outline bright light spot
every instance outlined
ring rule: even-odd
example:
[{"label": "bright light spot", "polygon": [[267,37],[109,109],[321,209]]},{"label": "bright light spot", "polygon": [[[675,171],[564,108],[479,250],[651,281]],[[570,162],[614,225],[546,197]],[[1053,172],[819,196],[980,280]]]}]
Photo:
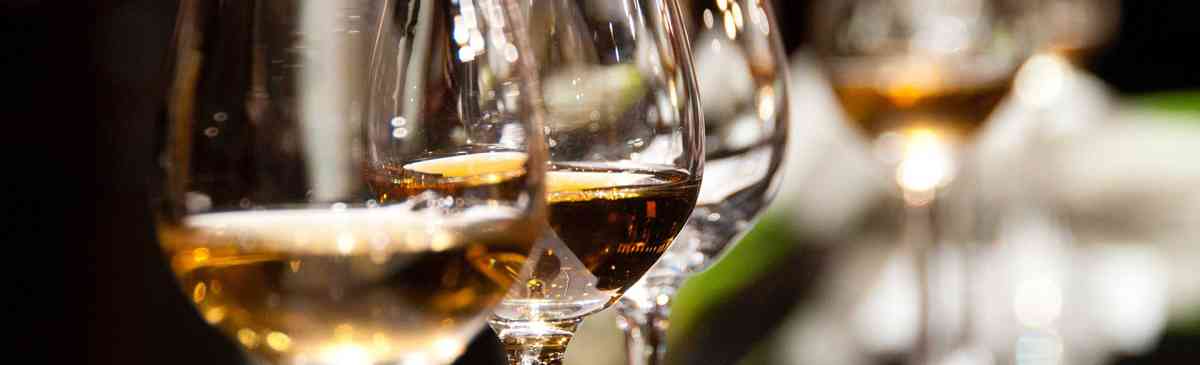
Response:
[{"label": "bright light spot", "polygon": [[1063,296],[1063,291],[1060,283],[1056,280],[1042,277],[1026,280],[1017,284],[1013,300],[1013,308],[1018,322],[1025,326],[1033,328],[1046,328],[1052,325],[1061,315]]},{"label": "bright light spot", "polygon": [[210,250],[202,247],[194,249],[192,253],[193,261],[197,263],[202,263],[210,258]]},{"label": "bright light spot", "polygon": [[206,295],[206,285],[202,282],[195,285],[193,292],[193,298],[194,302],[199,303],[205,299]]},{"label": "bright light spot", "polygon": [[461,15],[459,15],[454,17],[453,22],[454,23],[453,38],[458,45],[466,45],[469,40],[470,32],[465,21],[464,20]]},{"label": "bright light spot", "polygon": [[391,126],[396,127],[401,127],[406,126],[407,122],[406,118],[402,117],[403,116],[399,116],[391,119],[390,124]]},{"label": "bright light spot", "polygon": [[737,27],[733,18],[732,12],[725,12],[723,18],[725,32],[726,36],[730,39],[736,39],[737,33]]},{"label": "bright light spot", "polygon": [[737,29],[742,29],[744,26],[744,21],[742,11],[740,5],[734,1],[731,11],[732,17]]},{"label": "bright light spot", "polygon": [[337,236],[336,241],[337,248],[340,253],[345,254],[350,254],[354,249],[356,245],[356,239],[351,233],[347,232],[343,232]]},{"label": "bright light spot", "polygon": [[[409,352],[411,353],[406,353],[400,361],[398,365],[428,365],[433,363],[425,352]],[[447,359],[444,363],[449,363],[453,359]]]},{"label": "bright light spot", "polygon": [[898,183],[904,190],[912,192],[928,192],[949,182],[954,174],[952,156],[949,144],[935,132],[922,129],[910,133],[905,142],[903,156],[899,165],[896,170],[896,178]]},{"label": "bright light spot", "polygon": [[237,331],[236,336],[238,340],[241,344],[247,348],[252,349],[257,346],[258,342],[258,336],[256,332],[248,328],[244,328]]},{"label": "bright light spot", "polygon": [[438,231],[433,234],[431,238],[430,248],[434,251],[443,251],[454,246],[455,238],[453,233],[445,231]]},{"label": "bright light spot", "polygon": [[458,356],[463,349],[463,345],[460,341],[450,338],[442,338],[434,341],[433,346],[433,350],[438,358],[452,359]]},{"label": "bright light spot", "polygon": [[204,316],[205,321],[211,324],[215,324],[220,322],[224,319],[226,312],[225,308],[222,306],[215,306],[205,311]]},{"label": "bright light spot", "polygon": [[665,294],[659,294],[655,299],[656,304],[660,306],[665,306],[669,303],[671,298],[669,295]]},{"label": "bright light spot", "polygon": [[1015,95],[1021,101],[1036,106],[1048,106],[1060,97],[1064,89],[1067,77],[1071,71],[1071,66],[1067,61],[1056,55],[1039,54],[1029,59],[1019,70],[1015,80]]},{"label": "bright light spot", "polygon": [[722,11],[724,11],[728,8],[728,4],[729,0],[717,0],[716,3],[717,7]]},{"label": "bright light spot", "polygon": [[338,365],[368,365],[372,363],[369,352],[360,346],[353,344],[340,344],[325,349],[320,356],[324,363]]},{"label": "bright light spot", "polygon": [[705,9],[703,13],[703,23],[706,29],[710,29],[713,27],[714,19],[711,9]]},{"label": "bright light spot", "polygon": [[292,343],[290,337],[283,333],[279,332],[271,331],[266,337],[266,342],[269,347],[277,351],[282,352],[287,351],[290,347]]},{"label": "bright light spot", "polygon": [[458,52],[458,57],[462,62],[466,62],[473,61],[476,55],[476,50],[470,47],[461,47]]},{"label": "bright light spot", "polygon": [[768,85],[760,88],[757,95],[758,99],[758,105],[757,110],[760,121],[770,121],[774,119],[776,111],[776,104],[775,95],[773,87]]},{"label": "bright light spot", "polygon": [[510,43],[505,46],[504,50],[505,60],[509,62],[515,62],[518,58],[519,54],[517,48],[512,44]]},{"label": "bright light spot", "polygon": [[397,139],[403,139],[407,137],[409,133],[408,129],[406,128],[401,127],[397,128],[394,128],[392,134],[393,137]]},{"label": "bright light spot", "polygon": [[484,41],[482,35],[479,31],[473,29],[470,36],[469,45],[477,54],[482,51],[484,47]]},{"label": "bright light spot", "polygon": [[679,94],[677,86],[674,78],[670,78],[668,81],[668,87],[669,99],[670,103],[673,108],[678,109],[679,105]]}]

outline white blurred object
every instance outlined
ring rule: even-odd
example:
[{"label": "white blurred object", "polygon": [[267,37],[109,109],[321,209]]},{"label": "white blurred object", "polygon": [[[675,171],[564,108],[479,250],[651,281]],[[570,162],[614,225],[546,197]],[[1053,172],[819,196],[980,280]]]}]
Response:
[{"label": "white blurred object", "polygon": [[563,365],[612,365],[625,364],[624,344],[624,338],[621,331],[616,327],[617,318],[616,311],[610,308],[589,316],[587,320],[581,323],[567,351]]},{"label": "white blurred object", "polygon": [[749,64],[743,55],[744,51],[738,50],[741,46],[737,43],[714,32],[701,32],[697,41],[694,54],[696,70],[722,70],[722,72],[700,72],[696,74],[698,88],[704,100],[702,107],[706,119],[721,120],[728,119],[739,111],[740,103],[750,99],[755,91],[755,83],[751,78],[753,74]]},{"label": "white blurred object", "polygon": [[[1022,182],[1038,183],[1050,212],[1021,212],[996,234],[1000,242],[991,242],[972,259],[970,314],[973,345],[943,359],[942,363],[1001,364],[1102,364],[1116,354],[1136,354],[1150,350],[1169,321],[1193,314],[1200,305],[1200,278],[1195,268],[1200,259],[1200,174],[1200,123],[1185,116],[1149,111],[1118,103],[1102,81],[1050,56],[1031,60],[1014,87],[1016,96],[1001,106],[978,143],[979,179],[983,185],[985,209],[1012,208],[1012,201],[1022,199]],[[788,364],[869,362],[872,355],[891,352],[904,345],[911,326],[902,290],[904,279],[887,264],[901,259],[879,232],[867,232],[838,247],[817,298],[825,298],[793,315],[780,330],[780,360]],[[803,232],[832,235],[840,242],[879,199],[888,199],[884,179],[851,130],[841,125],[840,114],[814,64],[802,54],[793,58],[792,107],[795,125],[787,179],[779,199]],[[1032,171],[1040,176],[1021,176]]]},{"label": "white blurred object", "polygon": [[1167,290],[1168,278],[1162,254],[1156,247],[1142,244],[1090,246],[1084,249],[1089,265],[1082,279],[1087,287],[1083,300],[1076,304],[1090,312],[1090,316],[1097,321],[1098,328],[1102,329],[1110,348],[1124,353],[1137,354],[1150,350],[1157,341],[1159,333],[1165,328],[1167,316]]},{"label": "white blurred object", "polygon": [[909,251],[900,251],[888,258],[881,271],[878,279],[868,290],[866,295],[854,308],[850,320],[855,336],[861,344],[876,353],[902,353],[913,346],[918,336],[920,317],[920,302],[917,275],[914,269],[914,259]]},{"label": "white blurred object", "polygon": [[785,161],[783,182],[772,208],[790,216],[800,231],[819,237],[833,237],[844,232],[861,217],[866,214],[871,205],[886,194],[890,185],[879,166],[867,152],[859,137],[847,126],[824,77],[818,70],[812,57],[803,52],[792,55],[789,86],[790,94],[791,125],[789,129],[788,154]]}]

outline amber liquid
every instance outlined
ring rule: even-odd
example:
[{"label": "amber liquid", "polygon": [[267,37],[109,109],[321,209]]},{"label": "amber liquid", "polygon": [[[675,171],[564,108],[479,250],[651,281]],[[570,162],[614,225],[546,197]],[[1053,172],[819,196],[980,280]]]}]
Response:
[{"label": "amber liquid", "polygon": [[482,324],[490,309],[502,299],[526,260],[535,234],[512,210],[495,209],[475,217],[453,218],[381,208],[371,209],[351,208],[340,211],[325,209],[306,209],[203,214],[161,224],[161,241],[181,286],[205,320],[219,328],[247,350],[275,363],[295,361],[330,363],[357,361],[367,363],[418,361],[448,363],[454,359]]},{"label": "amber liquid", "polygon": [[[548,251],[539,256],[534,263],[532,276],[527,283],[527,297],[553,297],[568,300],[569,295],[553,295],[551,286],[577,268],[569,267],[576,259],[595,279],[594,289],[605,291],[614,299],[631,286],[660,258],[687,220],[696,200],[699,184],[690,180],[688,174],[676,170],[624,167],[620,168],[565,164],[551,164],[546,179],[549,226],[574,257],[574,260],[560,260],[561,252]],[[443,194],[469,194],[480,189],[479,182],[486,182],[487,195],[513,197],[518,193],[518,186],[507,180],[524,172],[518,169],[519,163],[493,158],[490,163],[478,163],[488,154],[476,154],[439,160],[433,159],[414,168],[410,165],[378,169],[384,174],[372,180],[389,182],[376,192],[379,196],[400,197],[431,191]],[[473,169],[459,168],[472,160],[476,163]],[[508,168],[489,168],[485,165],[504,165]],[[486,171],[477,174],[467,170]]]},{"label": "amber liquid", "polygon": [[[549,197],[549,224],[561,240],[598,280],[596,289],[622,292],[632,286],[662,255],[686,222],[694,206],[698,191],[698,184],[686,182],[687,174],[672,171],[630,170],[611,170],[558,165],[549,172],[548,184],[553,187],[557,178],[569,178],[575,174],[591,174],[616,176],[643,175],[643,180],[629,185],[615,185],[575,190],[551,190]],[[551,273],[553,264],[539,262],[538,273]]]},{"label": "amber liquid", "polygon": [[919,130],[929,130],[944,136],[966,142],[977,135],[992,112],[1009,92],[1013,80],[1010,75],[1006,78],[968,83],[923,83],[917,84],[895,83],[875,83],[846,79],[834,82],[834,95],[854,125],[871,140],[887,133],[892,132],[904,134]]}]

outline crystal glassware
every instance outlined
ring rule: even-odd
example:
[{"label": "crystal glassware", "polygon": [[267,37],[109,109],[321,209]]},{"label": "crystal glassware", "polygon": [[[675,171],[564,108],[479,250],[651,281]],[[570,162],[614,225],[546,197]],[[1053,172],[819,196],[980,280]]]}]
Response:
[{"label": "crystal glassware", "polygon": [[159,240],[182,289],[203,318],[259,360],[282,364],[449,363],[455,359],[514,282],[535,242],[545,213],[543,114],[532,56],[524,53],[522,24],[502,1],[278,0],[244,1],[183,0],[180,5],[172,59],[173,78],[167,97],[161,145],[162,184],[156,200]]},{"label": "crystal glassware", "polygon": [[619,311],[618,325],[625,333],[629,364],[658,364],[664,362],[670,308],[675,292],[687,277],[708,267],[753,227],[755,219],[771,202],[779,183],[788,130],[787,66],[771,2],[759,0],[694,0],[682,2],[684,20],[691,36],[705,120],[705,182],[701,187],[696,207],[678,240],[642,280],[624,296],[617,307]]},{"label": "crystal glassware", "polygon": [[677,4],[672,0],[635,1],[631,0],[535,0],[522,3],[528,24],[532,53],[536,57],[547,115],[546,138],[550,158],[546,176],[548,215],[543,235],[518,283],[495,311],[490,323],[501,339],[511,364],[559,364],[580,320],[612,305],[664,255],[692,212],[700,185],[704,152],[704,135],[690,53]]}]

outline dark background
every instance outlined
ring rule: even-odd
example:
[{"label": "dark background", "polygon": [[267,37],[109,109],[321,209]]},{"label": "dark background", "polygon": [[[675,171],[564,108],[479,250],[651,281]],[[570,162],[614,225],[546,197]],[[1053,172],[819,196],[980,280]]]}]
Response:
[{"label": "dark background", "polygon": [[[88,364],[232,364],[240,360],[230,344],[201,321],[179,293],[155,243],[146,194],[154,156],[152,122],[159,116],[165,81],[164,57],[173,29],[175,1],[166,0],[104,0],[79,2],[6,0],[0,6],[0,65],[8,91],[4,96],[5,129],[0,130],[0,145],[8,159],[0,188],[7,194],[1,238],[11,248],[5,270],[13,270],[12,283],[4,288],[5,295],[19,298],[64,293],[65,298],[49,298],[48,305],[66,307],[48,322],[33,314],[50,310],[37,303],[5,300],[10,315],[33,328],[15,343],[20,347],[43,341],[52,342],[44,350],[52,357],[79,353],[74,348],[56,345],[59,338],[78,332],[79,323],[85,323]],[[1195,1],[1125,0],[1121,27],[1110,46],[1098,54],[1089,68],[1119,91],[1128,94],[1200,88],[1200,18]],[[788,51],[803,46],[807,1],[776,1]],[[1186,363],[1197,340],[1166,337],[1159,352],[1129,363]],[[494,339],[481,335],[463,362],[483,364],[498,360]],[[774,320],[728,322],[728,333],[764,333]],[[772,301],[759,296],[754,305],[765,308],[759,313],[777,313],[794,303],[795,295],[782,295]],[[727,348],[713,347],[721,355],[707,359],[730,359],[749,350],[750,343],[729,343]],[[49,270],[46,258],[66,258],[67,271]],[[46,284],[57,273],[65,279],[62,290],[49,290]],[[27,252],[26,248],[47,249],[49,255]],[[771,287],[771,292],[786,293],[795,288]]]}]

